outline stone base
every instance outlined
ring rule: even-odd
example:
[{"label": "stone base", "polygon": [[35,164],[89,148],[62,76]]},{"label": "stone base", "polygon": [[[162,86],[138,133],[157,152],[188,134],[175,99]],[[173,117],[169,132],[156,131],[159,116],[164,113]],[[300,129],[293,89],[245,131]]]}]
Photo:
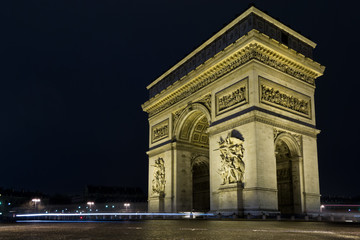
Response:
[{"label": "stone base", "polygon": [[148,207],[148,212],[155,212],[153,213],[160,212],[164,212],[164,194],[160,194],[158,195],[154,195],[150,197],[149,196]]},{"label": "stone base", "polygon": [[230,215],[235,214],[239,216],[243,216],[243,185],[240,183],[235,183],[231,184],[227,184],[223,186],[218,189],[219,204],[219,208],[216,212],[226,215]]}]

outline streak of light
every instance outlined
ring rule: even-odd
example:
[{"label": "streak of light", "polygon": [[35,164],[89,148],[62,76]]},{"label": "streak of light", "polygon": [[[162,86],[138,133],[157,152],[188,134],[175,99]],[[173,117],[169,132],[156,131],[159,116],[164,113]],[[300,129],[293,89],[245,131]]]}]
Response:
[{"label": "streak of light", "polygon": [[214,214],[210,213],[198,213],[194,212],[192,213],[188,212],[184,213],[126,213],[112,212],[114,213],[108,212],[102,213],[96,212],[98,213],[46,213],[26,214],[17,214],[16,217],[36,217],[57,216],[214,216]]}]

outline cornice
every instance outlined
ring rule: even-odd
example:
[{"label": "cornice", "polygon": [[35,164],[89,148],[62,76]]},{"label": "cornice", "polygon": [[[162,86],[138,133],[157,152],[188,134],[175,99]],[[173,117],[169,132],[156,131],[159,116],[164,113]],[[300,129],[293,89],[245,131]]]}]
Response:
[{"label": "cornice", "polygon": [[232,28],[238,23],[245,19],[248,16],[253,13],[279,28],[302,41],[303,42],[314,48],[316,47],[316,43],[303,36],[270,16],[253,6],[247,10],[227,25],[193,51],[167,71],[160,76],[150,84],[147,87],[148,90],[163,79],[165,77],[176,69],[208,46],[218,38]]},{"label": "cornice", "polygon": [[311,86],[315,86],[315,78],[321,76],[325,68],[321,65],[289,49],[285,46],[269,39],[266,35],[260,33],[256,30],[252,30],[247,36],[240,39],[234,44],[194,71],[190,73],[181,80],[175,83],[159,94],[142,105],[143,110],[149,113],[149,117],[151,117],[194,93],[205,87],[225,75],[229,73],[248,62],[255,60],[289,75]]},{"label": "cornice", "polygon": [[222,132],[227,131],[246,124],[253,122],[258,122],[262,123],[281,129],[300,134],[305,135],[316,138],[316,136],[321,132],[318,129],[302,125],[298,128],[296,124],[295,125],[290,123],[289,124],[285,124],[276,120],[267,117],[261,114],[258,114],[258,111],[255,110],[241,118],[236,120],[231,123],[225,122],[215,126],[209,126],[208,131],[209,135],[215,135]]}]

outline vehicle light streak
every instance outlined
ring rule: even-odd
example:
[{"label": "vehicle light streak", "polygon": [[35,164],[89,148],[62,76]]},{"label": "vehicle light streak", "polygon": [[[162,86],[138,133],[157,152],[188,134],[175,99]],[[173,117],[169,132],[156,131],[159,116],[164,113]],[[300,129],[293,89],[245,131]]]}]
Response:
[{"label": "vehicle light streak", "polygon": [[190,212],[182,213],[121,213],[117,212],[109,213],[110,212],[101,213],[97,212],[99,213],[46,213],[26,214],[17,214],[16,217],[36,217],[57,216],[192,216],[214,216],[214,214],[210,213],[199,213],[195,212],[191,213]]}]

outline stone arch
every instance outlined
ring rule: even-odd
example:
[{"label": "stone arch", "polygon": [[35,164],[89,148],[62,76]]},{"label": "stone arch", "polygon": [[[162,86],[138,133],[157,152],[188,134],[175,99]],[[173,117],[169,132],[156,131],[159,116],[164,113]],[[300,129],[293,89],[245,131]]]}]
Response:
[{"label": "stone arch", "polygon": [[193,170],[194,166],[202,165],[205,166],[209,166],[209,157],[204,155],[196,155],[192,157],[191,162],[191,167]]},{"label": "stone arch", "polygon": [[294,136],[289,133],[285,132],[283,132],[278,135],[275,140],[275,146],[280,142],[278,141],[283,141],[286,143],[290,150],[292,155],[292,157],[299,157],[302,155],[301,152],[301,147],[297,140]]},{"label": "stone arch", "polygon": [[207,108],[203,105],[199,103],[193,103],[184,109],[175,125],[174,130],[174,136],[177,141],[181,141],[195,144],[199,146],[208,146],[208,136],[207,129],[210,124],[210,113]]},{"label": "stone arch", "polygon": [[190,115],[195,112],[198,112],[198,114],[202,114],[205,115],[209,125],[211,124],[211,114],[208,109],[207,107],[200,103],[190,103],[189,105],[182,110],[174,124],[174,132],[173,132],[175,137],[178,137],[186,120],[189,116]]},{"label": "stone arch", "polygon": [[297,139],[293,135],[289,133],[283,132],[278,135],[275,140],[275,155],[276,161],[278,198],[278,210],[283,214],[299,214],[303,213],[302,198],[302,183],[303,179],[302,172],[302,166],[301,147]]},{"label": "stone arch", "polygon": [[179,175],[182,182],[182,186],[186,186],[181,191],[180,198],[184,199],[180,208],[183,211],[210,211],[210,182],[209,159],[209,138],[208,131],[210,114],[207,108],[202,103],[191,103],[180,114],[176,124],[174,124],[175,129],[174,140],[176,140],[176,146],[178,159],[180,159],[177,166],[181,166],[181,171]]}]

